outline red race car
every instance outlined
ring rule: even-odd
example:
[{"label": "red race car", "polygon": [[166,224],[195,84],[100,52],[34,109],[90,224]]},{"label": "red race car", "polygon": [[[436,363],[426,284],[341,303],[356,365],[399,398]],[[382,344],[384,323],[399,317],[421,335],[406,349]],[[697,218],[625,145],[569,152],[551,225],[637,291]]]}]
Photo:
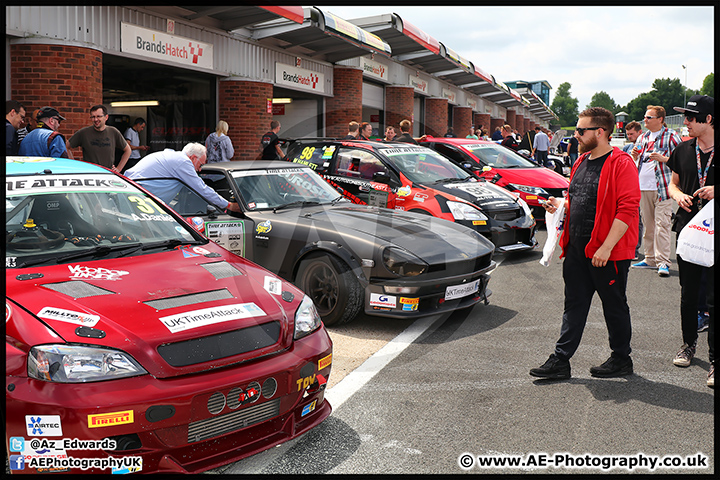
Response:
[{"label": "red race car", "polygon": [[421,144],[434,150],[449,158],[456,164],[479,177],[483,177],[510,191],[520,195],[530,207],[535,218],[544,221],[545,217],[545,209],[540,205],[539,200],[546,199],[550,196],[562,197],[567,190],[569,185],[568,179],[552,170],[538,165],[509,149],[494,142],[479,140],[455,138],[442,138],[429,137]]},{"label": "red race car", "polygon": [[65,472],[80,473],[196,473],[230,463],[301,435],[321,423],[332,412],[324,393],[332,362],[332,343],[311,300],[289,282],[209,241],[164,204],[133,183],[97,165],[67,159],[8,157],[6,165],[6,449],[11,473]]}]

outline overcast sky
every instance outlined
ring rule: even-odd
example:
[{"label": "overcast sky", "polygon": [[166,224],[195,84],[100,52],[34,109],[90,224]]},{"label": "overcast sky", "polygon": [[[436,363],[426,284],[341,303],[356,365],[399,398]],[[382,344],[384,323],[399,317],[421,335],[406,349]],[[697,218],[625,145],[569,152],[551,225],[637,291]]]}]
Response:
[{"label": "overcast sky", "polygon": [[687,87],[700,90],[704,78],[714,70],[714,9],[710,6],[561,7],[557,6],[529,7],[478,7],[462,6],[434,7],[378,5],[360,6],[317,6],[321,9],[348,20],[394,12],[500,81],[524,80],[528,81],[547,80],[551,86],[551,103],[560,84],[568,81],[571,85],[571,96],[578,99],[579,110],[583,110],[596,92],[605,91],[622,107],[640,93],[650,91],[655,78],[677,78],[685,85],[685,71],[681,65],[687,66]]}]

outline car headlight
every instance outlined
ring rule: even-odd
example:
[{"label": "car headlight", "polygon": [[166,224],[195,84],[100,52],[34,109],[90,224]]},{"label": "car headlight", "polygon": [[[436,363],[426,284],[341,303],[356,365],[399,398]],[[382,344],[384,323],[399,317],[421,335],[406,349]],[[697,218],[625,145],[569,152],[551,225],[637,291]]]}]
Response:
[{"label": "car headlight", "polygon": [[421,274],[429,267],[426,263],[411,253],[403,249],[396,247],[386,247],[383,252],[383,263],[388,270],[394,274],[401,276],[416,276]]},{"label": "car headlight", "polygon": [[547,196],[549,195],[547,191],[540,187],[530,186],[517,184],[513,183],[512,187],[525,193],[535,195],[542,195]]},{"label": "car headlight", "polygon": [[30,348],[27,367],[29,377],[46,381],[64,383],[78,383],[100,381],[143,375],[148,372],[130,356],[118,350],[107,348],[83,346],[79,345],[43,345]]},{"label": "car headlight", "polygon": [[312,300],[306,295],[305,295],[295,314],[295,320],[294,339],[297,340],[311,333],[320,327],[322,320]]},{"label": "car headlight", "polygon": [[488,218],[477,208],[469,204],[457,202],[448,201],[447,205],[451,212],[455,220],[488,220]]}]

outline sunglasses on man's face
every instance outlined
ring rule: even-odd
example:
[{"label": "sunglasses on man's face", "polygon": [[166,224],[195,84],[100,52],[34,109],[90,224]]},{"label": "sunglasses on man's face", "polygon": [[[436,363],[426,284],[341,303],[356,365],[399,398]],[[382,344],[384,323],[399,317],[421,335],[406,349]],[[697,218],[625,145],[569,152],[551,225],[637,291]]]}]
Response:
[{"label": "sunglasses on man's face", "polygon": [[576,132],[581,136],[583,136],[586,130],[596,130],[601,128],[603,127],[585,127],[587,128],[576,127]]}]

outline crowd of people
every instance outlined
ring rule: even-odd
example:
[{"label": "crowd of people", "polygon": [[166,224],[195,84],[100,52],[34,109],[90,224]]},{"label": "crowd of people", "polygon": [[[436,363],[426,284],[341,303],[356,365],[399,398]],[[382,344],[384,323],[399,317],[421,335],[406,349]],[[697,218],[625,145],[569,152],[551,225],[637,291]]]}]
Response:
[{"label": "crowd of people", "polygon": [[[530,375],[548,380],[570,378],[570,360],[579,345],[595,292],[601,297],[611,352],[607,361],[590,369],[592,377],[617,377],[634,373],[630,346],[632,331],[626,292],[629,268],[656,269],[661,278],[669,276],[671,231],[679,233],[714,195],[714,97],[694,95],[684,107],[673,107],[685,115],[684,123],[691,139],[683,142],[677,134],[665,126],[665,108],[649,104],[644,118],[647,131],[643,132],[638,121],[626,125],[627,138],[631,141],[623,150],[609,144],[615,125],[613,113],[597,106],[580,113],[575,132],[567,150],[572,164],[568,193],[564,199],[550,197],[545,207],[550,214],[565,206],[565,222],[559,243],[562,250],[565,299],[560,336],[550,357],[541,367],[530,369]],[[197,176],[203,163],[231,161],[234,151],[226,122],[220,121],[204,143],[189,143],[180,151],[168,149],[141,157],[140,152],[149,149],[140,145],[139,134],[146,125],[141,117],[122,135],[116,128],[106,125],[109,116],[103,104],[90,107],[91,125],[75,132],[67,141],[58,129],[65,118],[52,106],[41,107],[28,116],[24,105],[12,100],[6,102],[6,155],[73,157],[71,148],[82,148],[84,161],[102,165],[133,179],[157,179],[146,182],[145,187],[167,203],[179,190],[177,179],[192,187],[210,203],[228,211],[241,212],[239,205],[222,198]],[[671,361],[678,367],[688,367],[697,352],[698,333],[707,330],[710,366],[706,384],[714,388],[714,269],[687,261],[676,253],[681,290],[680,307],[682,346]],[[550,136],[541,126],[521,136],[509,124],[497,128],[492,137],[510,149],[530,149],[540,165],[547,161]],[[260,142],[262,159],[279,160],[284,156],[279,140],[280,122],[274,120]],[[406,119],[399,122],[399,135],[394,126],[387,126],[382,140],[416,144],[424,139],[411,136],[412,122]],[[373,131],[371,123],[350,121],[346,140],[369,140]],[[488,138],[486,129],[471,127],[468,138]],[[638,257],[644,244],[644,260],[631,265]],[[121,151],[119,162],[115,162],[115,151]],[[673,202],[679,207],[673,216]]]}]

